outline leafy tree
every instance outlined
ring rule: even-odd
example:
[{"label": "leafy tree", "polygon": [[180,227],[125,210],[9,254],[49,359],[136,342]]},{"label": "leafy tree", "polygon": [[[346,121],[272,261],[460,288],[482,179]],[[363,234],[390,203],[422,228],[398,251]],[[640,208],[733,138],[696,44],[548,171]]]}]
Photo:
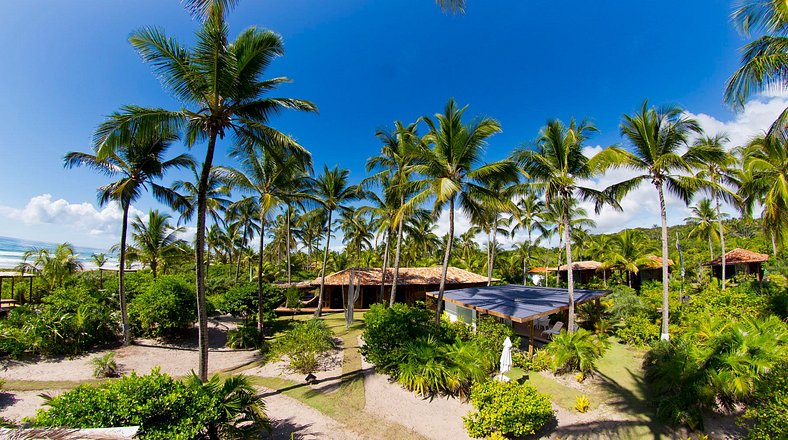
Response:
[{"label": "leafy tree", "polygon": [[633,275],[637,275],[640,267],[648,262],[644,255],[647,250],[647,242],[645,238],[638,230],[624,230],[612,236],[611,242],[611,262],[618,268],[627,272],[627,285],[632,288],[632,279]]},{"label": "leafy tree", "polygon": [[173,38],[168,38],[159,28],[146,27],[134,32],[130,38],[131,44],[161,79],[163,87],[181,101],[182,108],[174,111],[161,108],[147,108],[139,106],[126,106],[99,127],[94,140],[100,157],[107,157],[114,149],[112,140],[118,138],[138,127],[152,127],[149,122],[174,130],[183,130],[188,146],[207,141],[207,147],[197,187],[196,266],[196,286],[199,314],[199,377],[207,381],[208,340],[207,335],[207,310],[205,306],[204,264],[207,198],[208,185],[217,143],[228,135],[238,145],[260,144],[272,149],[271,154],[280,154],[286,151],[304,151],[302,147],[291,138],[268,125],[270,118],[284,110],[317,111],[313,103],[297,99],[266,96],[279,85],[287,81],[284,77],[264,79],[263,74],[273,60],[285,53],[281,37],[273,32],[252,27],[242,31],[234,41],[230,41],[225,14],[236,1],[206,0],[193,0],[186,5],[203,20],[196,34],[197,44],[189,50]]},{"label": "leafy tree", "polygon": [[29,250],[23,253],[22,257],[22,261],[17,268],[24,273],[31,272],[39,274],[46,282],[50,290],[62,286],[65,279],[72,275],[83,267],[78,258],[80,256],[74,252],[73,244],[65,242],[57,245],[54,250],[43,248]]}]

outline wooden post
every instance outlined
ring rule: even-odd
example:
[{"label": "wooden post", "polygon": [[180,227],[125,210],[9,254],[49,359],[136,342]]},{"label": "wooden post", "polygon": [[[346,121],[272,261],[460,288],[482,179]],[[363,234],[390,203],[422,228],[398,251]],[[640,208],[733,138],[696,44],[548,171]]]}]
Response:
[{"label": "wooden post", "polygon": [[28,299],[32,301],[33,282],[33,278],[35,278],[31,276],[30,278],[29,276],[29,288]]},{"label": "wooden post", "polygon": [[11,286],[11,293],[10,297],[11,299],[15,299],[14,297],[16,292],[15,291],[15,278],[13,275],[11,278],[12,281]]},{"label": "wooden post", "polygon": [[530,321],[529,322],[529,342],[528,351],[529,359],[532,355],[533,357],[534,343],[534,321],[532,320]]},{"label": "wooden post", "polygon": [[595,307],[595,312],[598,317],[600,314],[600,298],[596,298],[594,301]]},{"label": "wooden post", "polygon": [[4,278],[2,277],[0,277],[0,310],[2,307],[2,301],[1,303],[2,297],[2,289]]}]

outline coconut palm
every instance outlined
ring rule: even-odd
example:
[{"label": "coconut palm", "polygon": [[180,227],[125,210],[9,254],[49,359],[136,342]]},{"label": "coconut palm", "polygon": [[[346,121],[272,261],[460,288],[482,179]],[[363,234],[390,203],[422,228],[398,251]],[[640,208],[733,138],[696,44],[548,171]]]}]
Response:
[{"label": "coconut palm", "polygon": [[299,216],[294,233],[304,244],[307,249],[307,266],[312,268],[312,261],[313,249],[317,249],[321,240],[325,233],[325,226],[327,222],[325,216],[325,211],[318,209],[308,211]]},{"label": "coconut palm", "polygon": [[196,287],[198,304],[199,340],[199,378],[207,380],[208,339],[207,330],[207,311],[205,303],[204,262],[208,182],[217,144],[228,136],[237,145],[266,145],[275,156],[286,151],[304,151],[302,147],[290,137],[268,126],[271,117],[285,110],[316,111],[316,107],[310,102],[298,99],[269,97],[269,93],[288,79],[281,77],[264,80],[263,75],[273,60],[285,53],[281,37],[273,32],[252,27],[245,30],[231,43],[224,13],[237,2],[226,0],[195,0],[188,3],[193,12],[200,16],[202,23],[196,34],[197,45],[190,49],[164,34],[160,28],[146,27],[131,34],[130,41],[145,62],[149,63],[161,80],[163,87],[182,103],[179,110],[125,106],[97,129],[95,143],[101,157],[107,156],[112,150],[113,139],[122,137],[134,127],[150,127],[150,120],[169,129],[184,131],[188,147],[201,141],[208,143],[197,188],[196,263]]},{"label": "coconut palm", "polygon": [[690,237],[704,237],[708,239],[709,250],[710,254],[710,260],[714,259],[713,241],[720,240],[720,231],[715,228],[715,223],[719,220],[717,214],[712,206],[712,200],[703,197],[695,206],[690,206],[691,215],[685,218],[684,221],[693,226],[688,235]]},{"label": "coconut palm", "polygon": [[346,251],[350,258],[349,259],[353,265],[358,265],[359,259],[363,250],[372,248],[372,242],[374,239],[371,222],[364,213],[352,208],[340,212],[339,219],[339,227],[343,234],[343,241],[346,245]]},{"label": "coconut palm", "polygon": [[502,210],[506,207],[495,194],[484,186],[500,176],[517,174],[513,163],[506,161],[482,164],[482,157],[487,139],[502,130],[497,120],[489,118],[479,118],[470,124],[463,124],[462,118],[467,106],[460,109],[452,98],[447,104],[443,114],[436,114],[434,118],[424,117],[429,131],[419,149],[422,162],[414,165],[410,168],[423,177],[417,182],[420,192],[404,204],[398,218],[410,213],[429,197],[434,197],[433,213],[437,213],[448,205],[449,229],[443,259],[440,285],[438,295],[435,323],[439,326],[442,313],[446,277],[454,238],[455,218],[455,208],[458,203],[461,210],[470,217],[481,211],[481,203],[487,203]]},{"label": "coconut palm", "polygon": [[183,251],[188,244],[177,236],[185,231],[185,227],[174,227],[169,223],[170,215],[154,210],[150,210],[146,221],[138,217],[131,223],[132,231],[133,249],[129,248],[129,254],[133,252],[135,259],[142,262],[150,267],[154,280],[157,276],[157,271],[160,266],[165,264],[168,257]]},{"label": "coconut palm", "polygon": [[209,381],[204,381],[194,374],[186,381],[191,389],[199,389],[206,396],[210,396],[216,403],[217,417],[206,426],[205,438],[212,440],[261,438],[263,431],[271,431],[271,423],[265,413],[265,405],[261,396],[246,376],[239,375],[222,378],[218,375],[213,375]]},{"label": "coconut palm", "polygon": [[256,233],[261,233],[261,244],[264,240],[263,233],[265,227],[266,217],[259,214],[262,210],[257,200],[253,197],[245,197],[235,202],[228,206],[228,221],[236,224],[241,233],[240,238],[240,248],[238,253],[236,262],[235,283],[237,284],[239,276],[242,255],[250,242]]},{"label": "coconut palm", "polygon": [[[398,203],[397,207],[401,208],[405,203],[406,198],[412,195],[411,179],[413,172],[412,166],[418,161],[418,146],[421,142],[417,132],[417,123],[405,125],[400,121],[395,121],[395,126],[392,131],[380,130],[375,134],[383,144],[379,155],[370,158],[367,163],[367,171],[379,171],[363,182],[376,182],[392,193],[391,197]],[[397,237],[394,260],[393,277],[389,305],[393,305],[396,295],[399,278],[399,273],[404,227],[404,220],[396,215],[392,221],[392,228],[396,228]],[[388,186],[383,185],[388,182]]]},{"label": "coconut palm", "polygon": [[[647,100],[639,112],[633,115],[625,115],[621,127],[621,134],[629,141],[632,151],[616,149],[615,154],[605,165],[610,166],[622,166],[637,171],[639,175],[611,186],[608,190],[617,200],[638,187],[644,182],[649,182],[655,187],[658,196],[662,226],[662,268],[663,294],[661,339],[665,340],[669,339],[669,297],[668,248],[669,243],[665,196],[665,189],[688,204],[696,190],[712,185],[708,181],[688,175],[697,166],[719,158],[719,152],[697,144],[687,146],[690,135],[701,132],[697,121],[686,116],[680,108],[672,106],[657,109],[649,108]],[[680,153],[683,148],[687,148],[686,152]]]},{"label": "coconut palm", "polygon": [[742,150],[743,164],[743,169],[740,193],[747,213],[751,212],[754,204],[758,203],[762,208],[761,217],[763,228],[771,239],[773,252],[775,256],[784,243],[786,232],[788,228],[788,150],[785,136],[779,133],[774,133],[756,137]]},{"label": "coconut palm", "polygon": [[598,261],[603,264],[600,268],[603,278],[603,285],[607,288],[607,271],[614,266],[613,257],[613,247],[612,238],[607,235],[592,235],[585,241],[585,252],[588,259]]},{"label": "coconut palm", "polygon": [[[172,189],[180,194],[176,204],[173,208],[180,213],[178,224],[188,222],[192,220],[196,211],[196,201],[198,193],[198,187],[200,175],[197,164],[193,163],[189,166],[192,176],[192,180],[175,180],[171,186]],[[216,169],[212,169],[208,178],[206,194],[206,215],[210,217],[213,223],[222,223],[224,213],[230,203],[230,188],[221,179],[219,174]]]},{"label": "coconut palm", "polygon": [[465,10],[465,0],[436,0],[436,2],[445,13],[464,14]]},{"label": "coconut palm", "polygon": [[322,265],[320,291],[315,316],[321,317],[324,296],[325,274],[330,245],[331,232],[333,228],[332,217],[335,211],[346,211],[350,208],[346,204],[360,198],[361,194],[360,188],[356,186],[350,186],[348,183],[349,171],[345,169],[340,169],[336,166],[331,170],[325,164],[323,173],[316,178],[310,179],[313,199],[320,204],[326,214],[326,240]]},{"label": "coconut palm", "polygon": [[532,236],[534,229],[539,229],[541,225],[541,217],[544,210],[544,203],[534,192],[529,192],[516,203],[516,209],[511,218],[512,225],[511,234],[512,239],[520,231],[524,229],[527,233],[525,242],[524,243],[526,250],[525,258],[523,260],[523,285],[525,285],[527,280],[527,274],[529,269],[532,252],[531,248],[534,244]]},{"label": "coconut palm", "polygon": [[569,308],[568,327],[570,331],[574,330],[575,315],[574,298],[574,280],[572,266],[572,250],[571,246],[572,228],[571,203],[577,198],[594,202],[597,213],[605,203],[619,209],[619,204],[605,193],[585,186],[581,186],[582,181],[592,178],[595,174],[595,162],[606,155],[607,151],[600,152],[593,160],[583,155],[582,148],[589,135],[596,131],[595,127],[586,121],[576,122],[573,118],[568,126],[557,120],[551,120],[543,129],[533,148],[519,148],[513,154],[513,159],[518,162],[535,187],[544,192],[546,205],[561,207],[559,222],[563,229],[563,237],[566,254]]},{"label": "coconut palm", "polygon": [[149,186],[154,197],[172,206],[179,204],[179,195],[170,189],[153,182],[164,176],[169,170],[188,166],[193,163],[190,156],[183,154],[166,161],[162,158],[176,137],[175,133],[163,131],[161,126],[151,127],[141,125],[131,132],[119,130],[118,135],[106,141],[105,145],[112,147],[109,151],[102,152],[97,149],[95,154],[72,152],[66,154],[63,165],[67,168],[85,166],[93,169],[109,177],[119,176],[120,179],[98,188],[99,205],[103,205],[111,201],[119,203],[123,213],[122,217],[119,259],[119,294],[123,331],[123,342],[127,345],[131,342],[126,305],[126,299],[124,282],[125,278],[124,271],[126,267],[126,244],[129,206],[140,197],[143,190]]},{"label": "coconut palm", "polygon": [[79,255],[75,253],[74,246],[66,242],[57,245],[54,250],[43,248],[37,248],[31,249],[23,253],[21,262],[16,269],[23,273],[36,273],[46,281],[47,285],[50,290],[62,286],[65,279],[84,267],[79,260]]},{"label": "coconut palm", "polygon": [[[370,213],[375,220],[377,228],[375,235],[376,239],[381,238],[384,243],[384,249],[382,261],[381,287],[379,294],[379,300],[383,301],[384,297],[385,281],[389,261],[390,245],[392,238],[392,233],[399,229],[394,226],[397,211],[401,205],[397,192],[392,189],[391,181],[389,176],[384,174],[381,178],[382,196],[368,190],[366,197],[371,203],[358,209],[359,214]],[[393,303],[393,295],[390,299],[390,303]]]},{"label": "coconut palm", "polygon": [[640,267],[647,263],[646,254],[648,251],[648,242],[645,236],[641,232],[631,229],[626,229],[612,236],[610,240],[610,260],[613,266],[621,270],[626,272],[627,284],[631,289],[633,276],[638,274]]},{"label": "coconut palm", "polygon": [[96,266],[99,271],[100,279],[100,289],[104,290],[103,289],[103,267],[108,261],[106,254],[102,253],[95,253],[91,255],[91,259]]},{"label": "coconut palm", "polygon": [[711,197],[714,201],[715,205],[717,226],[721,249],[722,290],[725,290],[726,280],[726,256],[725,235],[723,220],[727,215],[721,212],[721,204],[722,200],[737,206],[741,206],[741,200],[734,191],[739,190],[741,173],[738,167],[737,158],[726,150],[725,145],[728,141],[728,137],[721,135],[707,136],[697,139],[695,144],[710,151],[714,151],[713,160],[705,161],[698,166],[699,170],[696,177],[707,180],[713,185],[707,187]]}]

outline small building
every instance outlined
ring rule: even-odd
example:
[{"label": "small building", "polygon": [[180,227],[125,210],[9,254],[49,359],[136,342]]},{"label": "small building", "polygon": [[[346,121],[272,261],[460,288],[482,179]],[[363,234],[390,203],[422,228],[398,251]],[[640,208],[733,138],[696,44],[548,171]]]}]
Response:
[{"label": "small building", "polygon": [[[382,268],[349,268],[326,276],[323,302],[326,308],[333,309],[344,309],[352,272],[354,285],[362,287],[358,299],[354,305],[355,309],[365,309],[379,300],[382,276]],[[439,289],[442,267],[400,267],[395,301],[410,304],[426,300],[426,292]],[[456,289],[464,287],[486,286],[488,282],[487,277],[454,267],[449,267],[447,271],[445,290]],[[384,282],[383,301],[389,300],[394,274],[394,269],[387,269]],[[310,283],[311,288],[319,288],[322,280],[318,277]]]},{"label": "small building", "polygon": [[529,278],[534,285],[538,285],[543,279],[547,278],[548,274],[551,273],[555,274],[558,269],[554,267],[539,266],[528,269]]},{"label": "small building", "polygon": [[[535,286],[508,285],[473,287],[444,291],[444,309],[450,320],[463,322],[474,326],[480,314],[490,315],[512,326],[516,333],[529,339],[529,349],[533,349],[533,342],[540,339],[541,330],[535,331],[535,321],[543,319],[550,315],[563,312],[568,314],[569,305],[567,289]],[[575,289],[574,293],[576,310],[579,305],[592,301],[596,301],[611,292],[607,290],[593,290]],[[438,292],[428,292],[428,296],[437,298]]]},{"label": "small building", "polygon": [[[740,275],[747,275],[751,274],[755,275],[757,280],[761,281],[763,274],[762,263],[768,261],[769,255],[754,252],[740,248],[735,248],[725,254],[725,278],[730,279]],[[719,257],[703,265],[711,267],[713,276],[719,279],[722,279],[722,257]]]},{"label": "small building", "polygon": [[[645,257],[638,266],[638,274],[633,280],[632,287],[639,290],[644,282],[653,281],[662,282],[662,258],[655,255],[650,255]],[[669,274],[672,270],[672,267],[674,263],[672,259],[667,259]]]},{"label": "small building", "polygon": [[[603,264],[597,261],[589,260],[591,261],[580,261],[572,263],[573,273],[573,278],[576,283],[584,284],[588,283],[603,270],[607,271],[606,275],[609,276],[609,269],[603,269]],[[558,272],[560,281],[564,282],[568,282],[567,269],[568,265],[564,264],[559,267]]]}]

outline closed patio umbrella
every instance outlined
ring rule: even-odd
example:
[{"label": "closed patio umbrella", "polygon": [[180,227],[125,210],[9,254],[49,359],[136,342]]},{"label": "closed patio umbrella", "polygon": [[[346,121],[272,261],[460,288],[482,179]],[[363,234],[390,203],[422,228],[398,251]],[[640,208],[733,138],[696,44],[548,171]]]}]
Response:
[{"label": "closed patio umbrella", "polygon": [[500,371],[499,380],[503,381],[507,381],[510,379],[503,374],[510,371],[512,364],[512,360],[511,351],[512,343],[509,337],[506,338],[503,344],[503,348],[502,353],[500,359]]}]

